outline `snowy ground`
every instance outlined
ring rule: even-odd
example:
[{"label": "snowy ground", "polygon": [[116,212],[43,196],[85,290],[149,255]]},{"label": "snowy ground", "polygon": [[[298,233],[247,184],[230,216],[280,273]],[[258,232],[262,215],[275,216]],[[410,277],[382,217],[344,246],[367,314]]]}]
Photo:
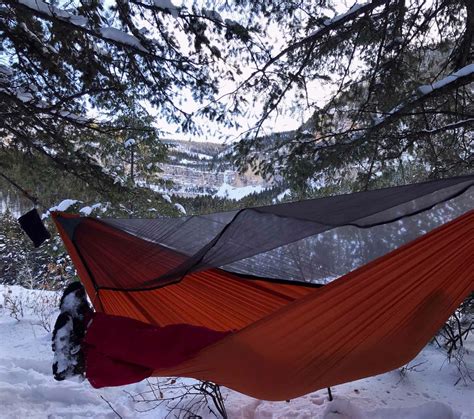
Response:
[{"label": "snowy ground", "polygon": [[[128,393],[137,394],[147,390],[147,382],[121,388],[95,390],[85,381],[71,380],[63,382],[55,382],[51,373],[52,354],[50,347],[51,333],[44,328],[54,322],[56,293],[42,291],[31,291],[18,287],[11,287],[11,294],[6,287],[0,286],[0,392],[0,418],[81,418],[85,417],[102,418],[164,418],[168,412],[164,405],[147,412],[138,412],[152,408],[154,403],[134,403]],[[223,391],[229,418],[314,418],[337,419],[349,418],[362,419],[422,418],[427,419],[474,418],[474,382],[458,381],[460,375],[456,365],[447,363],[444,354],[432,346],[428,346],[410,365],[405,374],[395,371],[368,379],[361,380],[333,388],[334,401],[328,402],[326,390],[322,390],[288,402],[269,402],[256,400],[225,389]],[[471,337],[464,360],[474,378],[474,339]],[[18,321],[10,316],[16,303]]]},{"label": "snowy ground", "polygon": [[254,193],[258,193],[262,192],[265,188],[260,185],[252,186],[252,185],[240,187],[235,187],[230,185],[226,183],[223,183],[215,194],[214,196],[217,197],[238,200],[240,200],[246,196]]}]

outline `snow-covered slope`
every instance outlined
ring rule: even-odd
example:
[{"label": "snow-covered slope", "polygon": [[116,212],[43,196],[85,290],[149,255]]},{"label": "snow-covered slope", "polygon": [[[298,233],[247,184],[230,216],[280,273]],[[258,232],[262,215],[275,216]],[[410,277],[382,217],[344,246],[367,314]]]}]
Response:
[{"label": "snow-covered slope", "polygon": [[[169,142],[170,146],[168,151],[169,155],[168,162],[160,164],[161,172],[158,176],[164,180],[173,182],[173,186],[167,191],[163,191],[163,187],[159,187],[159,191],[187,197],[193,197],[206,194],[238,200],[256,190],[260,191],[269,185],[261,177],[249,172],[240,174],[234,166],[221,155],[224,146],[219,144],[190,142],[174,140]],[[154,189],[154,185],[148,185]]]},{"label": "snow-covered slope", "polygon": [[[128,393],[136,394],[147,390],[146,382],[124,387],[95,390],[86,381],[70,380],[59,382],[54,381],[51,371],[52,354],[51,349],[51,333],[44,329],[51,326],[57,312],[54,308],[59,296],[53,292],[28,290],[18,287],[7,288],[0,285],[0,418],[118,418],[163,418],[169,413],[164,405],[151,410],[157,404],[149,403],[145,405],[133,402]],[[396,371],[332,388],[335,400],[329,403],[326,390],[322,390],[288,402],[269,402],[256,400],[226,389],[222,390],[229,418],[313,418],[336,419],[350,418],[359,419],[449,419],[454,418],[465,419],[474,418],[474,382],[461,380],[456,384],[460,376],[456,365],[447,363],[445,355],[433,346],[428,346],[409,366],[404,374]],[[472,336],[466,348],[470,352],[465,355],[463,368],[468,368],[474,377],[474,340]],[[24,313],[18,312],[19,321],[11,317],[13,302]]]}]

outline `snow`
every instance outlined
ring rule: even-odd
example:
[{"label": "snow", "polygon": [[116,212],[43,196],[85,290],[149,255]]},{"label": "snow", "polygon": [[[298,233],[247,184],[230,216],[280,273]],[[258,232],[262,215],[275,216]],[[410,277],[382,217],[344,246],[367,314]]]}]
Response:
[{"label": "snow", "polygon": [[[4,303],[0,310],[0,418],[5,419],[27,418],[32,419],[57,418],[113,418],[117,417],[100,396],[112,401],[115,410],[123,417],[129,418],[136,417],[134,406],[122,390],[137,391],[145,387],[143,383],[123,388],[104,389],[99,391],[92,388],[87,381],[81,381],[76,378],[60,382],[54,381],[51,368],[53,357],[51,346],[51,334],[39,325],[38,317],[29,309],[25,310],[25,316],[18,321],[9,316],[9,311]],[[58,295],[49,291],[34,291],[15,286],[10,288],[13,296],[24,301],[36,299],[42,296]],[[0,285],[0,298],[7,291],[6,286]],[[51,307],[54,314],[59,314],[59,310]]]},{"label": "snow", "polygon": [[[28,103],[33,101],[35,99],[33,95],[28,91],[24,88],[18,88],[14,89],[8,88],[0,88],[0,92],[4,92],[9,95],[15,98],[24,103]],[[43,102],[41,102],[36,104],[37,107],[40,108],[43,106]],[[4,77],[8,77],[8,75],[3,76],[4,73],[2,73],[0,68],[0,76]]]},{"label": "snow", "polygon": [[203,12],[204,16],[208,17],[209,19],[214,20],[219,22],[223,22],[222,16],[216,11],[215,10],[203,9]]},{"label": "snow", "polygon": [[80,213],[85,216],[89,216],[95,209],[99,209],[102,208],[102,204],[101,203],[97,203],[91,206],[87,206],[80,209],[79,210]]},{"label": "snow", "polygon": [[184,207],[180,204],[179,203],[175,203],[174,205],[178,210],[179,211],[183,214],[186,215],[186,211]]},{"label": "snow", "polygon": [[283,200],[285,197],[291,193],[290,189],[287,189],[285,190],[279,194],[277,195],[276,200],[279,201]]},{"label": "snow", "polygon": [[172,202],[170,196],[167,194],[162,194],[162,198],[166,201],[170,203]]},{"label": "snow", "polygon": [[26,103],[30,102],[34,100],[34,96],[30,93],[26,92],[22,89],[18,89],[15,95],[20,101]]},{"label": "snow", "polygon": [[0,73],[8,77],[13,75],[13,70],[9,67],[6,66],[2,64],[0,64]]},{"label": "snow", "polygon": [[70,199],[66,199],[62,201],[59,204],[48,209],[48,211],[42,215],[42,219],[43,219],[47,218],[50,214],[52,212],[57,211],[62,212],[67,210],[68,208],[77,203],[81,201]]},{"label": "snow", "polygon": [[178,18],[178,8],[169,0],[154,0],[153,2],[155,6],[161,9],[169,11],[172,16],[176,18],[177,16]]},{"label": "snow", "polygon": [[135,145],[136,142],[135,139],[131,138],[133,139],[129,139],[125,141],[124,146],[126,148],[128,148],[134,145]]},{"label": "snow", "polygon": [[328,26],[335,23],[348,16],[354,13],[364,6],[365,6],[371,3],[372,2],[367,2],[365,3],[357,4],[357,3],[352,6],[347,12],[337,15],[334,17],[330,19],[328,19],[324,21],[324,25]]},{"label": "snow", "polygon": [[61,202],[61,203],[56,206],[50,208],[49,211],[49,212],[56,211],[65,211],[71,206],[75,204],[80,201],[70,199],[66,199],[62,201]]},{"label": "snow", "polygon": [[69,337],[72,333],[73,329],[73,325],[72,320],[65,324],[62,328],[58,330],[56,337],[57,338],[55,355],[54,358],[54,362],[56,362],[58,367],[58,371],[66,371],[69,369],[73,368],[73,366],[77,364],[76,360],[72,360],[66,356],[67,349],[71,343],[69,341]]},{"label": "snow", "polygon": [[437,89],[439,89],[455,81],[460,77],[465,77],[469,75],[474,73],[474,63],[466,66],[457,71],[438,81],[429,85],[424,85],[419,87],[418,90],[422,95],[428,94]]},{"label": "snow", "polygon": [[214,196],[217,197],[230,199],[239,200],[250,194],[255,193],[259,193],[263,191],[264,187],[259,185],[255,186],[233,187],[227,183],[223,183],[215,194]]},{"label": "snow", "polygon": [[28,7],[33,10],[40,12],[49,16],[55,16],[64,20],[66,20],[76,25],[81,26],[88,26],[88,20],[83,16],[74,15],[64,10],[59,9],[50,4],[46,3],[41,0],[18,0],[18,3],[22,4]]},{"label": "snow", "polygon": [[[381,117],[374,118],[374,124],[369,128],[371,129],[375,128],[382,124],[389,118],[403,110],[406,106],[422,97],[455,81],[460,77],[465,77],[474,73],[474,64],[470,64],[438,81],[429,85],[423,85],[418,87],[415,92],[407,101],[399,103],[388,112]],[[364,133],[362,132],[358,132],[352,134],[352,141],[356,141],[363,137]],[[463,121],[458,121],[456,125],[460,123]],[[428,129],[423,131],[429,133]],[[447,126],[448,130],[451,127]]]},{"label": "snow", "polygon": [[71,119],[77,122],[82,123],[90,122],[93,121],[89,118],[72,113],[68,111],[59,111],[58,114],[63,117],[66,118]]},{"label": "snow", "polygon": [[311,38],[317,36],[317,35],[328,27],[349,16],[356,13],[359,9],[370,4],[371,2],[370,0],[369,2],[358,4],[357,3],[352,6],[347,12],[337,15],[330,19],[326,19],[323,23],[324,25],[323,27],[316,30],[309,34],[306,38]]},{"label": "snow", "polygon": [[[44,101],[36,99],[32,92],[37,92],[37,87],[31,83],[28,87],[28,90],[22,87],[16,88],[15,89],[9,88],[0,88],[0,92],[4,92],[9,95],[13,97],[26,104],[34,101],[34,105],[38,110],[46,108],[46,112],[50,114],[55,114],[67,119],[72,120],[79,123],[83,123],[92,122],[92,120],[83,116],[72,113],[70,111],[58,110],[60,111],[48,109],[52,105],[49,105]],[[0,75],[2,79],[4,74],[7,76],[7,73],[3,73],[0,67]],[[5,71],[9,70],[5,67]]]},{"label": "snow", "polygon": [[42,40],[38,38],[36,34],[29,30],[29,29],[24,22],[23,24],[23,22],[19,24],[19,26],[25,33],[28,37],[34,41],[35,41],[40,45],[42,45],[42,49],[43,53],[47,55],[48,53],[49,52],[53,54],[57,54],[58,52],[54,47],[48,44],[44,44]]},{"label": "snow", "polygon": [[[88,382],[73,378],[60,382],[53,380],[51,369],[53,354],[51,350],[51,334],[42,327],[39,318],[31,307],[46,297],[58,303],[59,294],[49,291],[27,290],[17,286],[7,288],[0,284],[0,390],[0,419],[25,418],[33,419],[52,418],[88,418],[111,419],[118,417],[111,409],[105,400],[124,418],[145,419],[171,417],[164,406],[159,406],[150,411],[140,412],[145,407],[133,402],[128,393],[136,394],[147,390],[146,382],[122,387],[94,390]],[[224,388],[222,392],[229,418],[277,419],[281,418],[350,419],[474,419],[474,382],[470,381],[457,383],[459,376],[457,365],[446,361],[446,355],[433,345],[428,345],[410,364],[403,374],[399,370],[337,386],[332,388],[334,400],[329,402],[326,389],[286,402],[271,402],[254,399]],[[10,317],[10,310],[1,297],[10,288],[12,292],[11,296],[23,301],[25,315],[18,321]],[[474,334],[465,343],[466,352],[464,359],[466,368],[474,369]],[[205,419],[216,417],[204,410],[201,414]],[[59,314],[54,305],[46,306],[55,314]],[[154,406],[146,404],[146,409]]]},{"label": "snow", "polygon": [[194,152],[186,150],[184,150],[182,151],[191,157],[197,158],[201,160],[212,160],[213,158],[213,156],[206,154]]},{"label": "snow", "polygon": [[135,36],[126,33],[118,29],[111,27],[103,28],[99,30],[102,36],[107,39],[113,41],[128,45],[133,47],[143,52],[149,52],[140,42]]},{"label": "snow", "polygon": [[[18,0],[20,4],[22,4],[31,9],[49,16],[58,18],[62,20],[67,21],[77,26],[89,28],[93,26],[86,17],[79,15],[75,15],[64,10],[58,8],[41,0]],[[140,42],[139,39],[134,36],[116,28],[110,27],[100,28],[99,31],[102,37],[106,39],[131,46],[143,52],[149,52]],[[165,3],[174,7],[169,0],[155,0],[155,2]]]},{"label": "snow", "polygon": [[433,128],[435,129],[425,129],[421,130],[422,132],[429,133],[435,133],[441,130],[446,130],[455,129],[461,127],[470,123],[474,123],[474,118],[471,118],[467,119],[461,120],[442,126],[444,127]]},{"label": "snow", "polygon": [[192,156],[195,156],[199,158],[199,159],[208,160],[212,160],[213,158],[213,156],[201,153],[188,153]]},{"label": "snow", "polygon": [[186,159],[180,159],[178,163],[182,165],[190,165],[194,163],[193,161]]},{"label": "snow", "polygon": [[[403,110],[407,105],[413,101],[447,85],[455,81],[460,77],[464,77],[474,73],[474,64],[470,64],[436,82],[429,85],[423,85],[418,87],[416,92],[411,97],[408,101],[399,103],[382,117],[374,118],[374,123],[371,128],[374,128],[380,125],[388,118],[389,118]],[[354,134],[352,140],[359,140],[364,134],[360,132]],[[429,133],[428,129],[423,131]]]}]

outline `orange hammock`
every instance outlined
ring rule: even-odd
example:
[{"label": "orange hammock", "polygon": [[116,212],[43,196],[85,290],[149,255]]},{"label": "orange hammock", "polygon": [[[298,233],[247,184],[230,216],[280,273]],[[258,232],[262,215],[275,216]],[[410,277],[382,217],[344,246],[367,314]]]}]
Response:
[{"label": "orange hammock", "polygon": [[[54,213],[56,224],[96,310],[109,315],[122,316],[152,325],[157,330],[169,330],[164,326],[183,325],[204,328],[223,334],[220,338],[172,366],[162,367],[149,372],[155,376],[182,376],[211,381],[260,399],[283,400],[294,398],[315,390],[382,373],[404,365],[424,347],[474,288],[474,210],[453,220],[320,288],[307,284],[257,279],[216,268],[193,271],[176,282],[149,289],[126,289],[120,281],[125,281],[131,275],[160,274],[165,273],[186,259],[184,255],[110,226],[99,220]],[[127,342],[127,351],[140,351],[140,347]],[[103,347],[102,355],[117,356]],[[134,355],[132,363],[139,364]],[[119,335],[121,331],[110,332]]]},{"label": "orange hammock", "polygon": [[294,398],[315,390],[386,372],[406,364],[425,346],[460,304],[474,289],[474,210],[464,216],[373,262],[290,304],[234,334],[201,351],[196,357],[175,368],[155,371],[156,376],[187,376],[215,382],[260,399],[279,400]]}]

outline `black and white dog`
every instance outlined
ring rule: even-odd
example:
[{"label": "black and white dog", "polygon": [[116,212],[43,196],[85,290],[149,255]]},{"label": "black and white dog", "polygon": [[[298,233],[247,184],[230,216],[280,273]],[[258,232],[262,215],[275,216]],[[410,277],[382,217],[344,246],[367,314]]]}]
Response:
[{"label": "black and white dog", "polygon": [[73,282],[66,287],[60,302],[60,313],[55,324],[52,336],[52,349],[54,353],[54,358],[52,367],[54,378],[59,381],[74,375],[83,375],[85,369],[84,356],[81,347],[82,338],[84,338],[87,326],[92,313],[92,309],[88,302],[84,288],[80,282]]}]

